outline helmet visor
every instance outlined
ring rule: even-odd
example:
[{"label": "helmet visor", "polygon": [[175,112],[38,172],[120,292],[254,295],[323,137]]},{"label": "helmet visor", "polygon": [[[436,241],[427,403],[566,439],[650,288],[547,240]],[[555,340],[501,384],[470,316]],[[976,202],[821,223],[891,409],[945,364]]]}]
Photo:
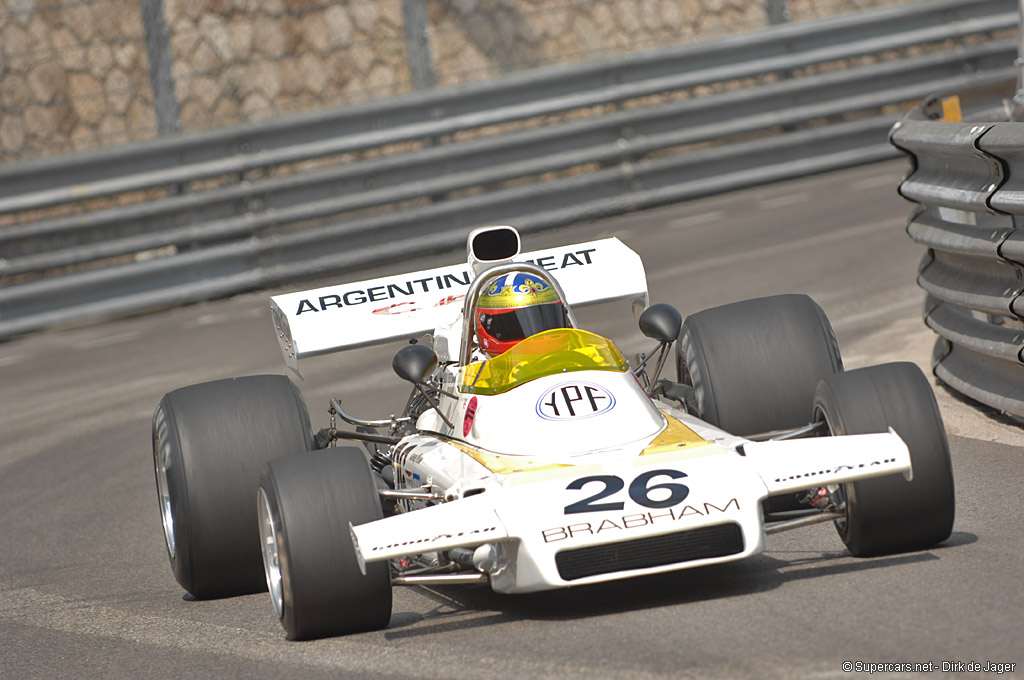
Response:
[{"label": "helmet visor", "polygon": [[566,327],[565,314],[562,304],[557,302],[517,308],[509,310],[495,310],[495,312],[480,311],[479,315],[480,325],[487,333],[500,342],[519,341],[542,331]]}]

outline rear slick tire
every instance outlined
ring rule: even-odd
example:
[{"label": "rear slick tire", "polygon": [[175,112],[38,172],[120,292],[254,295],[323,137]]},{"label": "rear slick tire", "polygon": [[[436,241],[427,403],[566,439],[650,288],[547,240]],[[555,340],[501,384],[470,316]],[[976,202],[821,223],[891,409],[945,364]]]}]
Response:
[{"label": "rear slick tire", "polygon": [[314,448],[307,408],[296,386],[285,376],[265,375],[215,381],[182,388],[166,394],[155,410],[153,422],[153,461],[165,544],[176,581],[196,599],[218,598],[259,592],[267,588],[262,566],[254,496],[262,469],[269,459]]},{"label": "rear slick tire", "polygon": [[361,447],[337,447],[271,461],[261,475],[257,498],[264,567],[274,609],[290,640],[306,640],[381,629],[387,626],[391,618],[392,596],[389,563],[384,562],[365,563],[365,574],[361,571],[349,527],[382,518],[381,505],[371,471]]},{"label": "rear slick tire", "polygon": [[818,381],[843,370],[842,360],[830,323],[821,308],[809,296],[793,294],[747,300],[705,310],[689,316],[684,322],[677,348],[678,381],[693,386],[698,407],[697,417],[739,437],[807,425],[807,408],[812,404]]},{"label": "rear slick tire", "polygon": [[913,363],[890,363],[846,372],[822,380],[815,394],[815,419],[825,419],[833,435],[886,432],[891,426],[909,447],[913,471],[912,482],[898,475],[861,480],[843,485],[847,518],[835,522],[840,536],[854,556],[869,556],[924,549],[947,539],[951,534],[955,512],[955,497],[952,467],[946,434],[932,390],[921,370]]},{"label": "rear slick tire", "polygon": [[[684,322],[677,348],[678,381],[693,386],[699,418],[732,434],[745,437],[807,425],[808,407],[812,404],[818,381],[843,370],[841,355],[831,326],[825,314],[813,299],[805,295],[789,294],[741,301],[705,310],[689,316]],[[774,513],[804,509],[796,494],[768,498],[764,504],[765,512]]]}]

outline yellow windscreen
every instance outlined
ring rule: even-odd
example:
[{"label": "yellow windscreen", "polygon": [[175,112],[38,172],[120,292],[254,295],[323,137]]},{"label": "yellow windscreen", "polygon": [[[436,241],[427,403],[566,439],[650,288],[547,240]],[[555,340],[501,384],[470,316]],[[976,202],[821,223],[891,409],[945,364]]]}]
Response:
[{"label": "yellow windscreen", "polygon": [[459,392],[487,395],[502,393],[520,384],[548,375],[587,370],[606,370],[624,372],[628,370],[628,363],[616,346],[610,341],[598,335],[578,329],[554,329],[538,333],[520,342],[510,350],[487,361],[472,363],[461,370]]}]

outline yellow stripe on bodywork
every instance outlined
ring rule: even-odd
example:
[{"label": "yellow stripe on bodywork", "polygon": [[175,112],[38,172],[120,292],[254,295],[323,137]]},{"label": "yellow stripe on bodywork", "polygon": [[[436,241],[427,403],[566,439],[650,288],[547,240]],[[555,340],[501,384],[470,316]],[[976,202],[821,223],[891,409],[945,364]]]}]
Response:
[{"label": "yellow stripe on bodywork", "polygon": [[[516,475],[512,482],[515,485],[546,481],[588,473],[601,473],[604,467],[595,463],[576,465],[564,463],[550,463],[538,458],[495,454],[472,447],[463,442],[445,437],[437,437],[471,457],[493,473],[507,476]],[[673,461],[684,460],[727,453],[725,448],[705,440],[680,421],[663,412],[668,425],[645,447],[634,461],[634,467],[645,467]]]},{"label": "yellow stripe on bodywork", "polygon": [[656,436],[640,454],[642,456],[674,451],[687,447],[707,446],[709,443],[680,421],[667,413],[661,412],[667,422],[667,426]]},{"label": "yellow stripe on bodywork", "polygon": [[552,464],[535,458],[520,456],[505,456],[487,452],[474,448],[456,440],[438,437],[468,455],[493,473],[507,475],[518,473],[569,468],[575,469],[579,466],[558,463]]},{"label": "yellow stripe on bodywork", "polygon": [[547,468],[539,468],[533,471],[522,471],[510,476],[510,485],[516,486],[553,481],[553,480],[575,478],[580,476],[604,473],[604,467],[595,463],[581,465],[567,465],[551,466]]},{"label": "yellow stripe on bodywork", "polygon": [[668,424],[666,428],[649,443],[634,461],[634,467],[644,467],[669,462],[727,453],[725,448],[705,440],[680,421],[669,414],[662,412]]},{"label": "yellow stripe on bodywork", "polygon": [[716,444],[706,443],[706,445],[690,448],[672,450],[645,454],[633,460],[634,467],[650,467],[663,464],[706,457],[716,455],[726,454],[729,452],[726,448]]}]

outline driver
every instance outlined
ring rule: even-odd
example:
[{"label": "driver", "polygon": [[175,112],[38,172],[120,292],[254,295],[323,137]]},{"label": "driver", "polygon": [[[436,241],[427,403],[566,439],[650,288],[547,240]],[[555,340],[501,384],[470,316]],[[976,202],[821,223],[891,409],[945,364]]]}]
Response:
[{"label": "driver", "polygon": [[477,305],[475,328],[481,350],[492,357],[509,350],[522,340],[542,331],[569,327],[564,307],[555,289],[534,275],[522,272],[515,272],[497,277],[481,295]]}]

